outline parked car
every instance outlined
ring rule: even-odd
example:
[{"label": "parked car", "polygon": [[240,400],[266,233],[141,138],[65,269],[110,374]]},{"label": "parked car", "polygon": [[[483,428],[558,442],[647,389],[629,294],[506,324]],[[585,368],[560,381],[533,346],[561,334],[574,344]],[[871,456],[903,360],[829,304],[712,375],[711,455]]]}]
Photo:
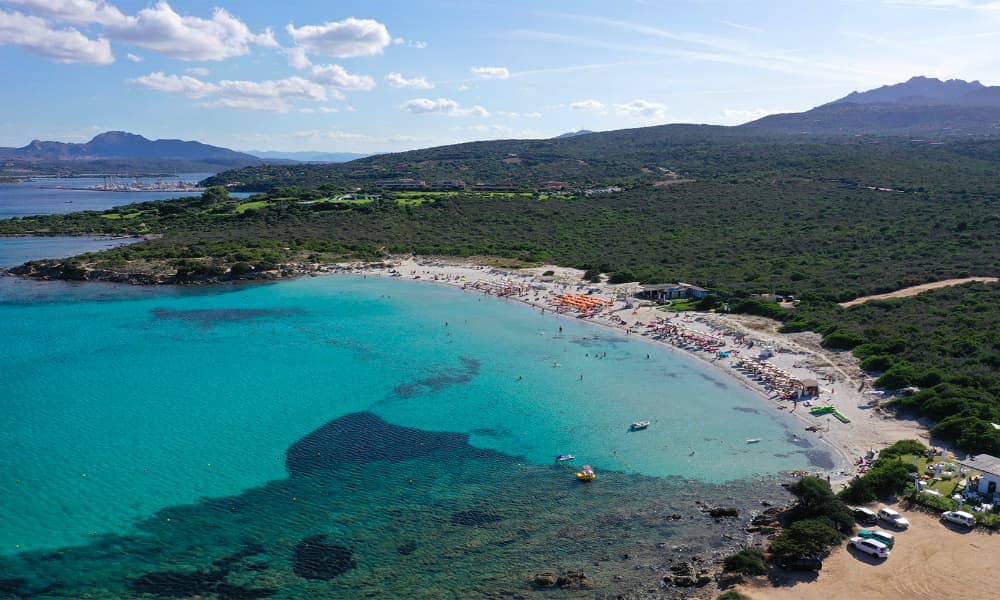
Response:
[{"label": "parked car", "polygon": [[895,510],[887,508],[883,508],[878,511],[878,518],[887,522],[899,529],[907,529],[909,526],[909,521]]},{"label": "parked car", "polygon": [[860,551],[877,558],[888,558],[890,550],[885,544],[876,540],[859,537],[851,537],[849,544]]},{"label": "parked car", "polygon": [[873,539],[881,542],[887,546],[891,550],[894,546],[894,538],[893,534],[877,529],[861,529],[858,534],[858,536],[866,539]]},{"label": "parked car", "polygon": [[875,525],[877,522],[876,514],[867,508],[859,507],[853,509],[853,516],[858,522],[864,525]]},{"label": "parked car", "polygon": [[953,523],[969,527],[973,527],[977,524],[974,515],[963,511],[946,511],[941,515],[942,519],[946,520]]},{"label": "parked car", "polygon": [[779,567],[785,570],[794,571],[820,571],[822,568],[822,560],[817,557],[802,557],[798,558],[786,558],[779,561]]}]

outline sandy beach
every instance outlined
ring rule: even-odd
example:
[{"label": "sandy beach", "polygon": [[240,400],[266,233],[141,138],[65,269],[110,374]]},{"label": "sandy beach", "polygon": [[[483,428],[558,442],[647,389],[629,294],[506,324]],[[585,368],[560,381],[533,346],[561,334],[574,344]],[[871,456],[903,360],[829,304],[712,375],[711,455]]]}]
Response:
[{"label": "sandy beach", "polygon": [[[832,481],[844,483],[858,473],[858,460],[871,450],[877,450],[903,438],[929,441],[929,431],[914,421],[899,419],[880,406],[887,398],[871,389],[871,380],[859,369],[857,360],[848,352],[834,352],[821,347],[817,333],[780,334],[773,320],[743,315],[670,311],[668,307],[646,305],[627,307],[619,286],[584,281],[580,270],[550,265],[513,271],[466,262],[408,257],[395,259],[378,265],[355,263],[324,267],[316,265],[318,273],[348,273],[379,277],[396,277],[456,287],[470,292],[501,296],[533,306],[548,315],[577,319],[581,313],[560,304],[555,298],[563,294],[579,294],[608,302],[606,307],[581,320],[612,329],[650,343],[658,343],[710,365],[756,393],[771,410],[788,412],[803,424],[800,436],[828,446],[839,459],[835,468],[827,472]],[[779,381],[813,379],[820,383],[820,396],[804,400],[783,400],[774,386],[736,367],[739,362],[765,366],[767,373],[779,373]],[[844,423],[829,415],[815,416],[809,413],[809,406],[833,406],[851,422]],[[676,335],[660,335],[668,326]],[[687,343],[690,338],[708,343]],[[723,350],[728,356],[720,358],[718,351]],[[761,350],[769,357],[759,360]]]}]

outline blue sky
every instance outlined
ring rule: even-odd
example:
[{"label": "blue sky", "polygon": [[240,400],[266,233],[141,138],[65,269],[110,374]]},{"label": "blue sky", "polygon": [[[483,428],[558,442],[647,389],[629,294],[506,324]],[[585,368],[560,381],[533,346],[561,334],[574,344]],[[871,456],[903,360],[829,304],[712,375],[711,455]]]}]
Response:
[{"label": "blue sky", "polygon": [[20,146],[35,138],[81,142],[104,130],[129,130],[149,137],[194,139],[239,149],[313,150],[370,152],[408,149],[475,139],[546,137],[581,128],[604,130],[672,122],[735,124],[772,112],[804,110],[854,91],[905,80],[916,74],[1000,83],[1000,0],[738,1],[707,0],[439,1],[220,0],[213,2],[179,0],[0,0],[0,146]]}]

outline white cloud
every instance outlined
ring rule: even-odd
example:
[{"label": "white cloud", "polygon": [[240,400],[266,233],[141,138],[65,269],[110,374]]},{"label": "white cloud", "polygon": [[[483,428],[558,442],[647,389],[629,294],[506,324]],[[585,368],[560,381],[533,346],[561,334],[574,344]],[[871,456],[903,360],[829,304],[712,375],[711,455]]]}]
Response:
[{"label": "white cloud", "polygon": [[640,118],[644,120],[661,120],[666,118],[666,106],[662,104],[640,99],[636,99],[626,104],[615,104],[616,114],[620,116],[636,118]]},{"label": "white cloud", "polygon": [[541,118],[541,113],[537,112],[522,113],[502,111],[497,114],[503,117],[515,119],[518,118],[530,118],[532,119]]},{"label": "white cloud", "polygon": [[510,76],[510,72],[507,67],[493,66],[488,66],[486,67],[475,67],[471,68],[471,72],[477,77],[483,79],[508,79]]},{"label": "white cloud", "polygon": [[574,101],[569,104],[569,108],[572,110],[576,110],[585,111],[603,114],[606,112],[606,106],[600,101],[593,99],[585,99],[587,100]]},{"label": "white cloud", "polygon": [[285,28],[297,45],[302,46],[308,53],[342,58],[349,57],[378,55],[383,53],[384,48],[390,44],[392,39],[385,25],[373,19],[357,19],[352,17],[339,22],[330,22],[320,25],[309,25],[297,28],[290,24]]},{"label": "white cloud", "polygon": [[433,88],[433,85],[427,81],[423,76],[417,76],[407,79],[400,73],[396,72],[392,72],[385,76],[391,87],[398,88],[421,89],[428,89]]},{"label": "white cloud", "polygon": [[191,75],[199,76],[204,77],[210,75],[210,70],[206,68],[200,67],[192,67],[185,69],[185,72]]},{"label": "white cloud", "polygon": [[230,97],[239,98],[296,98],[315,101],[327,101],[327,91],[322,85],[297,76],[293,76],[279,80],[256,81],[238,80],[221,80],[217,85],[220,93]]},{"label": "white cloud", "polygon": [[134,16],[129,16],[105,24],[108,36],[115,40],[150,49],[181,60],[207,60],[216,61],[248,54],[250,44],[274,48],[278,46],[270,29],[255,35],[244,23],[223,9],[215,8],[211,19],[179,15],[165,0],[161,0],[152,6],[141,10]]},{"label": "white cloud", "polygon": [[54,29],[43,19],[18,12],[8,12],[0,10],[0,45],[12,45],[31,53],[47,57],[63,63],[82,63],[111,64],[115,60],[108,40],[100,37],[94,41],[74,28]]},{"label": "white cloud", "polygon": [[200,98],[216,93],[218,88],[213,84],[189,76],[167,75],[162,72],[154,72],[131,80],[135,84],[148,89],[172,93],[181,94],[191,98]]},{"label": "white cloud", "polygon": [[144,58],[142,56],[131,53],[127,53],[126,56],[129,61],[136,63],[143,62]]},{"label": "white cloud", "polygon": [[758,108],[752,109],[724,109],[722,112],[723,116],[727,122],[738,124],[755,120],[768,115],[789,112],[794,112],[789,110],[783,110]]},{"label": "white cloud", "polygon": [[3,0],[8,4],[23,6],[35,13],[56,20],[80,25],[97,24],[107,25],[123,22],[127,17],[117,8],[102,0]]},{"label": "white cloud", "polygon": [[306,69],[312,66],[312,64],[304,48],[296,46],[296,47],[287,48],[284,50],[289,66],[293,68],[301,70]]},{"label": "white cloud", "polygon": [[132,16],[124,14],[115,6],[103,0],[4,0],[10,3],[18,4],[50,18],[76,24],[98,24],[104,26],[104,32],[110,39],[157,51],[171,57],[186,60],[221,60],[247,54],[251,44],[267,47],[278,47],[270,29],[255,34],[240,20],[221,8],[214,9],[211,19],[180,15],[164,0],[160,0]]},{"label": "white cloud", "polygon": [[427,48],[427,43],[423,41],[410,41],[408,44],[409,47],[417,49],[423,49]]},{"label": "white cloud", "polygon": [[468,108],[463,108],[455,101],[445,98],[432,99],[426,98],[418,98],[410,100],[401,107],[413,114],[438,114],[459,117],[475,117],[484,118],[490,116],[489,112],[483,107],[478,104]]},{"label": "white cloud", "polygon": [[329,97],[342,98],[340,92],[330,92],[322,85],[297,76],[279,80],[254,81],[238,80],[224,80],[217,82],[207,82],[191,76],[166,75],[162,72],[154,72],[132,80],[134,84],[148,89],[185,96],[189,98],[216,98],[200,105],[204,106],[280,112],[287,112],[291,107],[289,100],[326,101]]},{"label": "white cloud", "polygon": [[343,67],[335,64],[317,65],[311,69],[311,81],[343,90],[356,91],[367,91],[375,88],[375,82],[372,77],[365,75],[357,75],[348,73]]},{"label": "white cloud", "polygon": [[201,103],[198,105],[208,108],[221,108],[241,110],[246,110],[283,113],[288,112],[289,108],[288,103],[280,99],[268,98],[222,98],[209,102]]},{"label": "white cloud", "polygon": [[299,113],[311,114],[316,113],[327,114],[337,112],[335,108],[323,106],[318,108],[306,107],[298,109]]},{"label": "white cloud", "polygon": [[471,89],[469,85],[464,84],[460,84],[457,89],[459,91],[467,91]]}]

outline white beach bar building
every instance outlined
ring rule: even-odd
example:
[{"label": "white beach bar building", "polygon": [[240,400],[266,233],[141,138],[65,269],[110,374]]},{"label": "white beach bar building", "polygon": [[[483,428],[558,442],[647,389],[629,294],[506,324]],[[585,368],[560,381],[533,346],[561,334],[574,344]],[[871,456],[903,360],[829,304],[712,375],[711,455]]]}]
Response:
[{"label": "white beach bar building", "polygon": [[997,498],[996,494],[1000,485],[1000,459],[991,455],[985,454],[979,454],[981,455],[971,456],[964,460],[958,460],[957,463],[963,466],[981,472],[981,476],[970,481],[969,489],[987,497],[992,497]]}]

